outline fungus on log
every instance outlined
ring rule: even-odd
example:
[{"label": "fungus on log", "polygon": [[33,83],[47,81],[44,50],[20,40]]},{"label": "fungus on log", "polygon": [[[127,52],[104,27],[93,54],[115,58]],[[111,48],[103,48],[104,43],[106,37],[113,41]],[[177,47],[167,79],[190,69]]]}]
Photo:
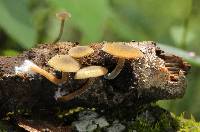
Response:
[{"label": "fungus on log", "polygon": [[[142,58],[126,60],[123,68],[118,76],[111,80],[100,78],[91,85],[91,88],[73,100],[66,103],[75,105],[74,101],[80,105],[94,106],[98,107],[99,106],[105,105],[110,107],[118,105],[132,106],[136,106],[163,99],[171,99],[183,97],[186,86],[186,74],[190,68],[189,64],[183,61],[180,57],[173,55],[169,56],[165,54],[165,52],[159,49],[154,42],[148,41],[142,42],[124,42],[123,44],[140,50],[143,54]],[[19,56],[13,57],[0,57],[0,99],[1,111],[12,109],[14,105],[20,105],[37,108],[43,107],[56,106],[58,103],[54,97],[55,92],[58,86],[53,84],[43,77],[37,74],[30,76],[20,77],[15,72],[15,67],[21,65],[26,60],[30,60],[40,67],[51,73],[53,69],[46,64],[48,60],[57,54],[63,55],[68,54],[68,51],[77,45],[69,42],[61,42],[54,45],[48,44],[44,44],[25,52]],[[104,43],[94,43],[90,46],[94,51],[94,53],[79,59],[79,63],[83,66],[101,66],[106,68],[109,72],[113,70],[119,59],[101,50]],[[74,79],[74,76],[68,76],[69,81],[61,86],[66,92],[68,94],[73,93],[86,83],[84,80],[78,80]],[[179,69],[175,74],[174,73],[172,68],[175,63],[175,67]],[[176,76],[176,80],[171,78],[172,75]],[[161,70],[166,68],[168,70]]]}]

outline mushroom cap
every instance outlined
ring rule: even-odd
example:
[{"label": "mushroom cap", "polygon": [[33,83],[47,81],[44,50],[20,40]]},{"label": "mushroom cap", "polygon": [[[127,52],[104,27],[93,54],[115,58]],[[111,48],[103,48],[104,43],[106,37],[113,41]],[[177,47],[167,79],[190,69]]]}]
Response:
[{"label": "mushroom cap", "polygon": [[74,59],[70,56],[68,55],[55,55],[55,56],[51,58],[48,62],[49,65],[55,69],[63,72],[75,72],[79,70],[80,68],[80,64]]},{"label": "mushroom cap", "polygon": [[118,43],[108,43],[104,44],[103,49],[102,47],[103,52],[104,50],[105,52],[120,58],[128,58],[126,59],[139,58],[144,56],[144,54],[137,48],[135,48],[131,46],[126,45],[121,42],[116,42]]},{"label": "mushroom cap", "polygon": [[76,73],[74,78],[77,79],[85,79],[89,78],[102,76],[106,74],[107,74],[108,70],[105,68],[101,66],[87,66],[89,67],[85,67],[76,72]]},{"label": "mushroom cap", "polygon": [[68,53],[69,55],[75,58],[80,58],[86,56],[87,56],[93,53],[95,51],[93,49],[87,46],[78,46],[71,48]]},{"label": "mushroom cap", "polygon": [[64,11],[62,12],[56,13],[56,17],[61,20],[64,20],[66,18],[70,18],[71,16],[72,15],[68,12]]}]

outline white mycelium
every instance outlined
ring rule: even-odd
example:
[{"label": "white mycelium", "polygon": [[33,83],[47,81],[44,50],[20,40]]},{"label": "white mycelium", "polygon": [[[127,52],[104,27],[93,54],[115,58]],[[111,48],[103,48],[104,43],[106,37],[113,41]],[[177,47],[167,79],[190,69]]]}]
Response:
[{"label": "white mycelium", "polygon": [[31,74],[31,75],[36,73],[32,71],[31,68],[32,67],[39,67],[31,61],[29,60],[25,60],[23,64],[19,66],[16,66],[15,69],[15,73],[18,74],[22,74],[26,73],[27,74]]}]

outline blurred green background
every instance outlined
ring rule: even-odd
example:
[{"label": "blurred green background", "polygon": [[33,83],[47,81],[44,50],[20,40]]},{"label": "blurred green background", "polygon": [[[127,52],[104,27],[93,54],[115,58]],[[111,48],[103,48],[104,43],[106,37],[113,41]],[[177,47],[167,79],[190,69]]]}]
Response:
[{"label": "blurred green background", "polygon": [[42,0],[21,0],[17,1],[13,0],[0,0],[0,55],[5,55],[12,56],[37,45],[37,43],[45,43],[52,42],[57,36],[59,31],[60,23],[55,17],[55,13],[65,10],[69,11],[72,15],[71,19],[65,23],[64,35],[62,37],[62,41],[77,41],[82,43],[108,41],[126,41],[137,40],[135,41],[152,40],[158,42],[163,49],[181,56],[192,64],[192,70],[188,77],[188,87],[184,98],[170,101],[160,101],[159,105],[175,113],[179,114],[183,112],[192,113],[200,121],[200,59],[197,55],[200,55],[200,0],[170,0],[166,1],[162,0]]}]

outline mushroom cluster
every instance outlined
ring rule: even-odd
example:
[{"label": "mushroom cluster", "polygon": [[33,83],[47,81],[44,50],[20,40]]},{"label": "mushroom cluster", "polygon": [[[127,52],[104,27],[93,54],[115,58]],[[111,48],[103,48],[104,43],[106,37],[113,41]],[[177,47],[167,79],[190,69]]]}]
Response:
[{"label": "mushroom cluster", "polygon": [[[24,64],[19,67],[15,67],[15,70],[17,74],[26,73],[30,72],[31,73],[37,73],[43,76],[53,83],[57,85],[62,84],[68,82],[69,73],[75,73],[75,75],[74,79],[88,79],[86,84],[83,87],[76,91],[68,95],[64,96],[62,96],[60,100],[68,101],[79,95],[80,95],[88,89],[94,82],[96,77],[102,76],[106,79],[112,79],[116,78],[123,68],[126,59],[131,59],[143,57],[143,53],[140,50],[130,46],[126,45],[125,45],[121,42],[117,42],[119,43],[107,43],[103,46],[102,50],[107,53],[119,58],[117,64],[115,68],[111,73],[107,74],[108,70],[104,67],[100,66],[93,66],[83,67],[83,69],[78,61],[79,58],[83,57],[88,56],[94,53],[93,49],[87,46],[77,46],[72,48],[68,51],[68,55],[56,55],[53,57],[48,61],[48,65],[55,69],[56,71],[60,71],[62,73],[62,77],[58,78],[54,75],[41,68],[35,64],[28,60],[25,61]],[[71,14],[67,12],[61,12],[56,14],[56,16],[61,22],[60,31],[58,37],[54,40],[53,44],[59,41],[62,35],[64,26],[65,19],[67,19],[68,20],[71,16]]]},{"label": "mushroom cluster", "polygon": [[[68,101],[84,93],[94,83],[97,77],[104,76],[105,79],[113,79],[117,77],[120,72],[123,68],[126,59],[131,59],[140,58],[144,56],[142,52],[140,50],[130,46],[124,45],[124,44],[119,42],[117,43],[106,43],[101,50],[115,57],[118,57],[118,61],[116,66],[112,72],[110,73],[109,74],[107,68],[100,66],[95,65],[83,67],[79,62],[78,60],[83,57],[88,56],[94,53],[94,50],[88,46],[77,46],[73,47],[69,50],[67,55],[56,55],[53,57],[48,61],[48,65],[55,69],[56,71],[60,71],[62,73],[62,77],[60,79],[53,75],[53,74],[49,73],[35,64],[31,62],[27,63],[27,61],[25,61],[25,62],[30,65],[26,66],[26,74],[28,72],[33,73],[37,73],[47,78],[48,80],[57,85],[65,83],[69,82],[68,81],[69,73],[75,73],[74,78],[75,80],[86,79],[87,79],[86,83],[80,88],[77,90],[67,95],[62,96],[58,98],[58,100],[63,101]],[[19,74],[19,71],[24,72],[22,69],[26,64],[24,64],[20,67],[15,67]]]}]

